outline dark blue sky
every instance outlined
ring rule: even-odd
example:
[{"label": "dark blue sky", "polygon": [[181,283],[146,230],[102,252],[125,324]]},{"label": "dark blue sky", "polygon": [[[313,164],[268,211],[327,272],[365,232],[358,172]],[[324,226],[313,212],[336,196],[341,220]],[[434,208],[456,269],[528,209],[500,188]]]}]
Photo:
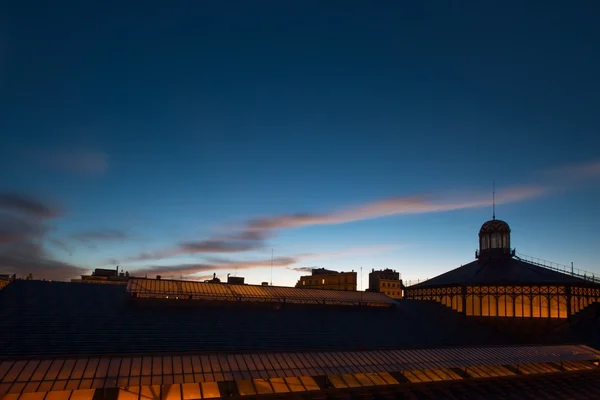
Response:
[{"label": "dark blue sky", "polygon": [[[317,265],[338,269],[393,267],[408,277],[424,278],[471,260],[479,225],[491,216],[487,202],[495,179],[499,196],[517,193],[515,200],[498,206],[498,215],[513,226],[515,246],[524,253],[600,271],[592,248],[600,238],[598,231],[600,92],[600,6],[593,1],[467,2],[460,7],[449,1],[405,2],[249,1],[111,2],[18,2],[11,5],[2,21],[0,82],[3,100],[0,143],[1,191],[61,206],[61,215],[35,223],[48,229],[36,236],[41,274],[75,265],[88,270],[117,260],[129,270],[173,266],[173,274],[228,272],[270,260],[272,247],[282,266],[274,272],[275,283],[292,284],[299,274],[289,268]],[[249,232],[248,219],[314,212],[321,218],[275,224],[250,240],[231,240],[232,232]],[[368,217],[332,217],[348,207],[372,207]],[[417,196],[427,207],[408,212],[397,196]],[[6,240],[4,267],[15,271],[14,242]],[[271,271],[256,267],[244,272],[252,281],[266,280]],[[371,203],[394,197],[393,213]]]}]

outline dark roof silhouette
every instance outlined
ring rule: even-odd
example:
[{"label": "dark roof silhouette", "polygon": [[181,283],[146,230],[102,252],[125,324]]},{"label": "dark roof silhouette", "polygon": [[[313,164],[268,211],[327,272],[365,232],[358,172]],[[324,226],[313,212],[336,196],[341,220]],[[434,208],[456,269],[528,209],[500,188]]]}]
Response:
[{"label": "dark roof silhouette", "polygon": [[532,264],[517,257],[506,256],[500,257],[481,258],[455,269],[418,284],[410,286],[410,289],[414,289],[447,286],[476,285],[512,285],[535,284],[577,284],[588,286],[592,284],[590,281],[570,275]]},{"label": "dark roof silhouette", "polygon": [[503,340],[488,329],[467,321],[465,317],[443,306],[433,302],[403,300],[394,308],[368,308],[316,305],[286,305],[279,309],[266,305],[248,303],[190,302],[155,300],[132,300],[122,286],[34,281],[15,281],[0,292],[0,341],[5,355],[68,355],[166,353],[211,351],[318,350],[446,346],[453,345],[504,344]]}]

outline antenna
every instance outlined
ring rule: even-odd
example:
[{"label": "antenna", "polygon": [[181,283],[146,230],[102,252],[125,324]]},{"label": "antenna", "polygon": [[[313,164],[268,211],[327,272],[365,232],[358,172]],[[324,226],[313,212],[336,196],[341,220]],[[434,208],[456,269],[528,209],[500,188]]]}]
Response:
[{"label": "antenna", "polygon": [[272,282],[273,272],[273,257],[274,249],[272,249],[271,264],[271,272],[270,270],[271,275],[270,279],[271,283],[271,286],[273,286],[273,280]]},{"label": "antenna", "polygon": [[495,220],[495,180],[493,183],[493,220]]}]

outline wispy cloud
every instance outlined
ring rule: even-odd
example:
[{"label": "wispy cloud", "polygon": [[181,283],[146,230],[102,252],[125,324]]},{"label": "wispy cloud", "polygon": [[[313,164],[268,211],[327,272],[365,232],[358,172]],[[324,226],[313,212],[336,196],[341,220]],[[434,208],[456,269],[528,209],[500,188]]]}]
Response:
[{"label": "wispy cloud", "polygon": [[[253,219],[248,222],[247,229],[254,231],[288,229],[314,225],[328,225],[339,224],[396,215],[438,212],[480,207],[491,206],[492,200],[489,195],[474,194],[467,196],[455,196],[449,195],[445,197],[423,195],[419,196],[405,196],[389,198],[351,207],[335,210],[325,213],[298,213]],[[520,186],[511,187],[499,192],[496,198],[496,203],[505,203],[521,201],[539,196],[547,190],[541,186]]]},{"label": "wispy cloud", "polygon": [[71,173],[83,175],[103,175],[109,168],[109,157],[106,153],[95,151],[80,150],[74,149],[65,150],[51,151],[38,155],[38,158],[45,164],[56,169]]},{"label": "wispy cloud", "polygon": [[181,255],[217,253],[237,253],[260,249],[264,248],[264,238],[267,236],[259,232],[240,232],[224,237],[218,237],[206,240],[182,242],[172,248],[160,250],[152,252],[144,252],[138,255],[124,259],[128,262],[158,260]]},{"label": "wispy cloud", "polygon": [[[68,279],[84,273],[86,269],[67,263],[55,260],[49,255],[44,246],[49,229],[45,224],[48,218],[52,218],[60,215],[59,209],[44,203],[38,199],[21,195],[5,194],[0,196],[0,265],[3,272],[16,275],[22,277],[32,272],[34,278],[59,279]],[[15,211],[22,215],[12,215]]]},{"label": "wispy cloud", "polygon": [[5,244],[13,242],[19,242],[25,240],[30,240],[42,237],[46,233],[47,228],[41,225],[38,220],[31,221],[28,219],[2,213],[0,213],[0,242]]},{"label": "wispy cloud", "polygon": [[[273,236],[277,230],[290,229],[315,225],[332,225],[396,215],[448,211],[460,209],[491,206],[492,201],[489,193],[483,194],[476,193],[471,195],[448,196],[436,196],[428,195],[395,197],[371,202],[351,207],[346,207],[324,213],[296,213],[256,218],[248,221],[241,226],[237,232],[226,235],[199,241],[183,242],[174,247],[151,252],[144,252],[135,256],[127,258],[123,261],[129,262],[159,260],[186,254],[215,253],[238,253],[250,251],[264,249],[266,239]],[[535,197],[544,193],[545,188],[537,186],[513,186],[498,192],[496,203],[502,203],[515,202]]]},{"label": "wispy cloud", "polygon": [[270,267],[272,261],[274,267],[283,267],[292,265],[298,262],[299,259],[295,257],[276,257],[276,258],[265,260],[245,261],[217,260],[213,259],[213,262],[201,263],[191,263],[172,265],[156,265],[135,269],[129,272],[134,276],[153,275],[161,275],[166,277],[171,276],[188,276],[199,273],[206,272],[229,271],[258,268]]},{"label": "wispy cloud", "polygon": [[[179,276],[188,276],[199,273],[208,272],[229,271],[259,268],[269,268],[272,266],[276,268],[289,267],[312,260],[317,259],[351,256],[374,254],[378,252],[387,251],[399,247],[395,245],[377,245],[373,246],[359,246],[335,252],[327,253],[308,253],[289,256],[274,257],[273,259],[245,260],[235,260],[227,258],[217,257],[206,257],[203,263],[191,263],[171,265],[153,265],[132,270],[131,273],[137,276],[149,275]],[[295,270],[304,271],[306,270],[293,268]]]},{"label": "wispy cloud", "polygon": [[73,254],[73,249],[63,240],[56,238],[47,238],[46,240],[50,245],[71,255]]},{"label": "wispy cloud", "polygon": [[128,237],[126,233],[120,230],[114,229],[102,229],[98,230],[94,230],[79,232],[71,235],[72,239],[82,242],[87,243],[94,241],[105,241],[122,240]]},{"label": "wispy cloud", "polygon": [[[484,191],[459,191],[448,193],[428,193],[404,196],[397,196],[339,208],[323,212],[300,212],[276,215],[269,215],[253,218],[240,224],[229,234],[198,241],[183,242],[169,249],[143,253],[125,260],[126,261],[146,261],[164,259],[185,254],[236,253],[264,249],[268,238],[275,236],[278,231],[318,225],[333,225],[392,216],[414,214],[442,212],[475,208],[490,207],[492,203],[490,190]],[[600,176],[600,161],[552,169],[544,172],[546,178],[536,183],[504,187],[496,189],[496,204],[515,203],[541,197],[552,193],[562,188],[554,182],[561,176],[573,179],[578,177],[583,179]],[[197,264],[198,266],[212,268],[212,264]]]},{"label": "wispy cloud", "polygon": [[31,217],[40,218],[54,218],[60,216],[62,213],[58,207],[46,204],[32,197],[17,193],[0,193],[0,210],[3,210],[11,212],[18,212]]},{"label": "wispy cloud", "polygon": [[312,273],[312,270],[320,268],[315,266],[316,267],[301,267],[289,268],[289,269],[297,272],[308,273]]},{"label": "wispy cloud", "polygon": [[585,180],[595,178],[600,178],[600,160],[582,163],[551,168],[542,173],[547,177],[557,179],[570,181],[575,180]]}]

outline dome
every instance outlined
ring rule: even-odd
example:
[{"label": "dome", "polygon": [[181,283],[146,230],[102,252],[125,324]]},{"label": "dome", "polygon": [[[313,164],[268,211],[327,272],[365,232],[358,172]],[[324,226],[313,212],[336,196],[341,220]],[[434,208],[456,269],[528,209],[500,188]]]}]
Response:
[{"label": "dome", "polygon": [[484,223],[480,228],[479,235],[487,234],[492,233],[510,233],[510,228],[508,224],[504,221],[495,219],[493,219]]},{"label": "dome", "polygon": [[479,233],[479,251],[477,257],[497,256],[501,256],[510,254],[510,239],[511,231],[509,225],[504,221],[495,219],[495,218],[484,223],[481,227]]}]

